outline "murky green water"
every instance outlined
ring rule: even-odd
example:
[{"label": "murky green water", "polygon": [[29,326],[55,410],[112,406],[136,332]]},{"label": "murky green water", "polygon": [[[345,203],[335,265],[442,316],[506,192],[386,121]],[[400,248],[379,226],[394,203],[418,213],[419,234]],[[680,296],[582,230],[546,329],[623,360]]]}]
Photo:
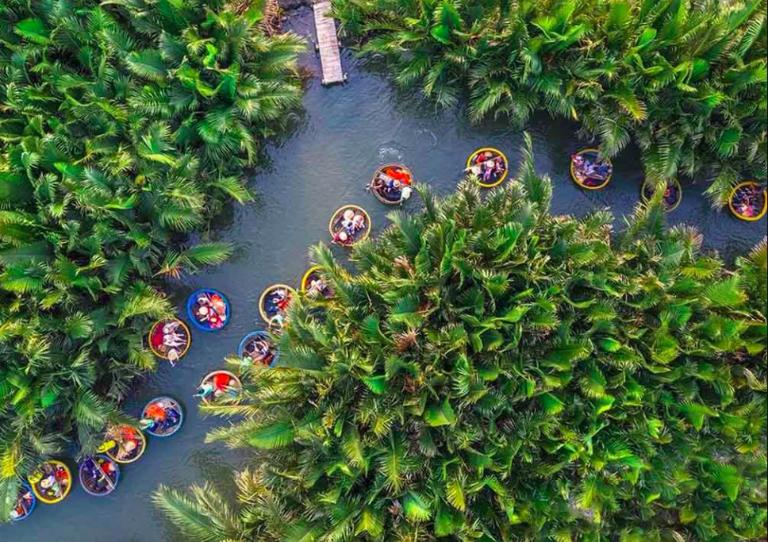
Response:
[{"label": "murky green water", "polygon": [[[21,524],[0,527],[0,541],[111,542],[149,542],[178,539],[150,502],[150,495],[159,483],[183,488],[205,475],[226,484],[230,478],[230,465],[238,465],[239,456],[221,447],[202,443],[207,431],[223,421],[200,418],[192,394],[201,377],[235,350],[241,337],[260,323],[256,304],[262,289],[274,282],[297,284],[308,265],[307,247],[328,239],[327,226],[332,211],[345,203],[361,203],[371,214],[375,230],[385,227],[387,210],[363,189],[378,164],[395,161],[409,165],[418,179],[432,184],[438,193],[447,194],[455,187],[467,155],[479,146],[493,145],[507,152],[514,172],[523,135],[501,123],[471,127],[459,112],[438,113],[414,97],[396,93],[385,78],[369,73],[347,56],[344,61],[351,80],[347,86],[323,89],[314,78],[304,100],[305,112],[296,134],[279,147],[268,150],[273,161],[267,170],[258,172],[252,181],[259,194],[258,203],[237,209],[216,227],[218,237],[238,244],[237,254],[230,262],[172,286],[180,311],[187,294],[201,285],[221,289],[233,304],[233,318],[226,330],[212,335],[193,331],[193,345],[189,355],[175,368],[164,366],[137,389],[125,408],[135,416],[147,400],[161,393],[176,397],[185,405],[187,417],[184,428],[171,439],[151,440],[147,453],[138,463],[124,467],[119,489],[107,498],[90,498],[77,486],[65,502],[55,506],[39,505],[33,515]],[[575,138],[575,126],[541,117],[529,129],[534,140],[538,170],[549,173],[555,185],[554,212],[583,214],[596,208],[612,207],[620,226],[622,214],[630,212],[638,199],[642,173],[637,152],[629,150],[615,161],[615,181],[603,192],[587,193],[577,188],[568,177],[569,154],[584,145]],[[725,212],[714,212],[701,194],[702,186],[685,186],[684,200],[669,222],[695,224],[705,236],[705,245],[729,256],[752,246],[765,236],[766,219],[752,225],[737,221]],[[297,32],[311,34],[309,11],[302,11],[289,22]],[[317,74],[320,63],[309,53],[305,62]]]}]

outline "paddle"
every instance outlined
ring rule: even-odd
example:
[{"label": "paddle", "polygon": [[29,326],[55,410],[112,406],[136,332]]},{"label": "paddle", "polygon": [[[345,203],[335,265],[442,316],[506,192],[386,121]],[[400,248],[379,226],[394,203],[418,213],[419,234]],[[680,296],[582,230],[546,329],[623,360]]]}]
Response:
[{"label": "paddle", "polygon": [[96,468],[100,476],[100,478],[105,480],[110,491],[112,491],[115,489],[115,485],[112,481],[109,476],[104,473],[101,467],[93,458],[89,458],[89,460]]}]

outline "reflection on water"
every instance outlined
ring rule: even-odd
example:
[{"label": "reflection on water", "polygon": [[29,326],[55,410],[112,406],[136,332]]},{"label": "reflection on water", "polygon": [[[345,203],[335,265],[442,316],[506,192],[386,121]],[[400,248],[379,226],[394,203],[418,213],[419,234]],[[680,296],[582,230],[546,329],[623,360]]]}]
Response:
[{"label": "reflection on water", "polygon": [[[17,525],[0,527],[0,540],[19,542],[84,542],[107,540],[118,542],[175,540],[174,535],[149,500],[158,483],[182,487],[208,476],[229,488],[230,465],[238,465],[242,458],[220,446],[202,444],[207,430],[227,421],[200,418],[192,395],[202,375],[221,365],[224,356],[234,352],[241,337],[259,324],[257,297],[267,285],[278,282],[296,285],[309,264],[306,247],[328,239],[327,224],[331,213],[345,202],[361,204],[370,212],[375,230],[386,227],[388,210],[363,189],[378,165],[394,161],[406,163],[420,181],[430,183],[440,195],[454,189],[467,155],[480,146],[493,145],[507,153],[513,173],[520,158],[521,132],[500,121],[472,127],[460,112],[436,112],[412,93],[396,92],[385,78],[363,70],[348,54],[344,60],[351,79],[346,86],[323,89],[315,77],[304,100],[306,110],[293,136],[268,151],[271,158],[268,168],[255,174],[252,182],[260,197],[256,204],[240,207],[211,225],[216,237],[237,243],[238,249],[231,261],[172,287],[180,312],[187,294],[201,285],[222,290],[232,302],[232,321],[223,331],[212,334],[193,331],[193,344],[189,354],[174,369],[164,364],[138,389],[125,406],[135,416],[146,401],[162,392],[182,401],[187,415],[184,428],[172,439],[151,439],[146,455],[136,464],[125,466],[118,491],[106,498],[94,499],[77,487],[62,505],[38,507],[31,519]],[[639,198],[642,171],[637,150],[628,149],[615,162],[614,180],[604,191],[586,193],[568,179],[569,154],[585,145],[575,137],[576,125],[539,117],[528,127],[534,141],[537,168],[551,176],[555,187],[553,212],[579,214],[611,206],[620,228],[622,215],[630,212]],[[736,221],[728,213],[712,211],[700,185],[685,185],[682,205],[670,217],[670,222],[694,224],[703,232],[706,246],[730,256],[755,244],[765,235],[765,219],[752,225]],[[307,11],[290,22],[302,33],[309,32],[311,21]],[[309,53],[306,64],[316,73],[320,73],[317,58]],[[406,207],[414,208],[419,204],[412,200]]]}]

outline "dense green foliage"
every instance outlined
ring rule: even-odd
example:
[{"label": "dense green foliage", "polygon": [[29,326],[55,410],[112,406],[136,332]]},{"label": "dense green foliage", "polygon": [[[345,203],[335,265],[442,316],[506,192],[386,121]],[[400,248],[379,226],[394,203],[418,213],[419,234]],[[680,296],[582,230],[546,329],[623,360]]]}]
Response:
[{"label": "dense green foliage", "polygon": [[452,106],[466,97],[471,118],[476,121],[493,114],[523,124],[535,111],[544,110],[554,116],[579,120],[586,135],[597,137],[604,152],[613,157],[633,139],[641,147],[648,177],[667,180],[682,174],[714,180],[709,192],[717,204],[723,204],[731,186],[742,176],[766,177],[767,55],[766,0],[514,0],[334,0],[334,8],[346,34],[362,40],[362,53],[384,56],[391,64],[396,82],[406,87],[416,86],[442,106]]},{"label": "dense green foliage", "polygon": [[115,406],[124,395],[133,377],[155,365],[142,340],[152,320],[173,313],[172,305],[157,291],[158,278],[222,261],[231,252],[227,244],[207,243],[181,248],[185,233],[205,230],[207,219],[229,200],[246,201],[251,198],[241,179],[243,167],[257,163],[262,141],[286,125],[302,96],[295,60],[303,45],[296,35],[266,36],[259,27],[257,11],[237,16],[220,0],[115,0],[100,2],[93,0],[7,0],[0,7],[0,155],[0,479],[14,482],[41,456],[49,455],[74,433],[81,446],[89,450],[108,417],[120,416]]},{"label": "dense green foliage", "polygon": [[551,182],[534,174],[530,148],[517,180],[481,199],[476,187],[463,184],[455,195],[438,202],[422,187],[425,210],[418,215],[390,214],[393,224],[380,238],[357,247],[352,257],[359,273],[349,274],[323,246],[313,250],[337,296],[329,301],[302,300],[294,307],[283,339],[280,367],[246,369],[244,397],[236,404],[204,407],[207,412],[244,418],[213,432],[209,439],[255,450],[251,469],[237,475],[239,506],[235,509],[209,484],[194,489],[192,496],[162,487],[155,501],[192,541],[431,541],[443,537],[461,541],[568,540],[672,541],[761,539],[766,536],[766,242],[728,269],[717,257],[700,253],[700,235],[685,226],[665,230],[658,198],[651,207],[640,207],[623,232],[611,239],[612,215],[602,211],[580,219],[549,214]]}]

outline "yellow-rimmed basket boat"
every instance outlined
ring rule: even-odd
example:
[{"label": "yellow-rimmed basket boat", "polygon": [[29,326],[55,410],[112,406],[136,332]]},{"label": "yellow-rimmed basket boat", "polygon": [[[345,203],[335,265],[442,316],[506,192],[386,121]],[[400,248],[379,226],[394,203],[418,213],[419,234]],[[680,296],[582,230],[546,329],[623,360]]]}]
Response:
[{"label": "yellow-rimmed basket boat", "polygon": [[[749,222],[756,222],[763,218],[768,210],[768,190],[755,181],[743,181],[735,186],[731,191],[728,202],[730,210],[735,217],[741,220]],[[747,191],[751,192],[753,197],[757,199],[750,207],[754,209],[754,214],[749,215],[739,209],[740,203],[734,200],[748,197]]]},{"label": "yellow-rimmed basket boat", "polygon": [[[353,204],[349,204],[341,207],[336,210],[329,221],[329,231],[333,243],[346,247],[350,247],[368,238],[372,227],[372,223],[369,214],[361,207]],[[353,215],[362,215],[363,219],[363,223],[362,228],[355,232],[350,234],[346,232],[342,222],[344,219],[344,214],[348,211],[352,211]],[[347,237],[345,241],[342,234]]]},{"label": "yellow-rimmed basket boat", "polygon": [[[68,466],[59,460],[48,460],[40,465],[28,478],[30,484],[35,495],[39,501],[45,504],[57,504],[64,500],[69,494],[72,488],[73,482],[72,474]],[[55,480],[54,487],[43,487],[52,474]]]},{"label": "yellow-rimmed basket boat", "polygon": [[[309,268],[305,273],[302,278],[300,286],[300,290],[302,294],[308,294],[314,280],[322,280],[321,274],[322,268],[316,265]],[[334,294],[333,290],[326,283],[325,288],[320,292],[323,298],[328,299],[332,298]]]},{"label": "yellow-rimmed basket boat", "polygon": [[484,147],[476,150],[467,158],[466,165],[466,170],[468,173],[474,168],[482,168],[482,165],[489,160],[494,160],[501,159],[502,166],[503,170],[497,173],[487,181],[482,178],[483,172],[479,174],[475,173],[477,177],[477,184],[483,188],[492,188],[501,184],[507,177],[509,173],[509,163],[505,154],[497,148],[489,147]]},{"label": "yellow-rimmed basket boat", "polygon": [[581,187],[587,190],[600,190],[606,187],[612,179],[613,169],[612,162],[608,159],[601,160],[610,166],[610,171],[605,179],[595,179],[578,174],[574,161],[576,156],[591,156],[595,162],[600,161],[600,150],[592,148],[587,148],[579,151],[571,158],[570,169],[572,180]]},{"label": "yellow-rimmed basket boat", "polygon": [[[667,187],[665,195],[662,201],[665,212],[671,212],[678,208],[682,201],[683,195],[682,187],[678,179],[674,179],[667,182]],[[641,190],[641,198],[646,203],[652,199],[656,188],[654,184],[650,179],[646,179],[643,184]]]}]

